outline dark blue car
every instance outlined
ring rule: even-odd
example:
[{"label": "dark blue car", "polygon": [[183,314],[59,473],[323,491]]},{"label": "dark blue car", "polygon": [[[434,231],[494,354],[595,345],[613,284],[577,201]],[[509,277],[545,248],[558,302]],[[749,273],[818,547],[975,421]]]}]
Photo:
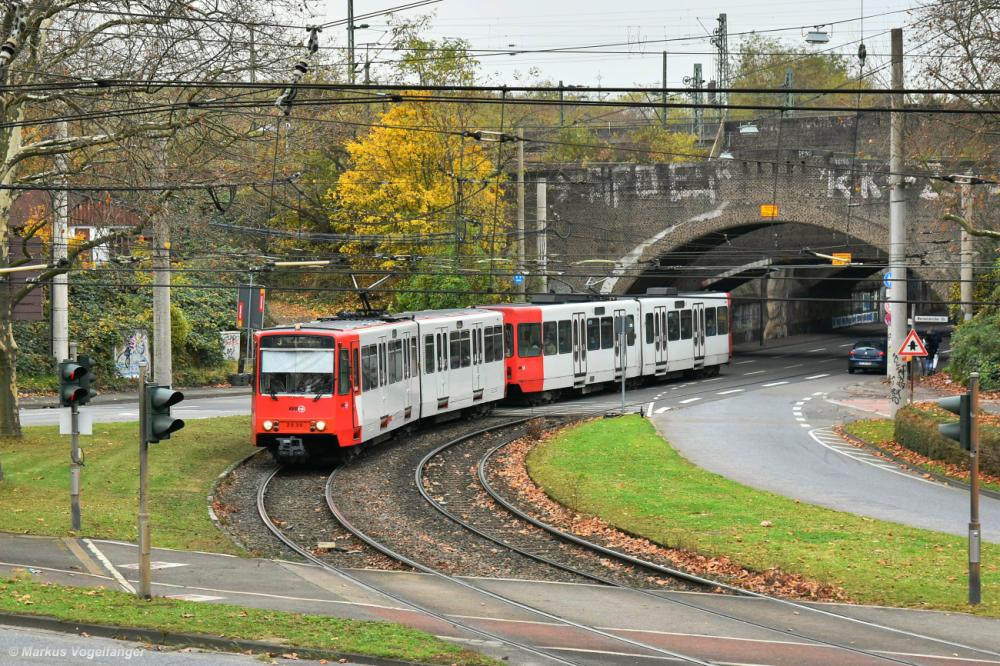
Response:
[{"label": "dark blue car", "polygon": [[875,371],[885,374],[887,367],[887,358],[886,351],[888,342],[884,339],[879,340],[862,340],[855,343],[849,353],[848,366],[848,372],[852,374],[856,371]]}]

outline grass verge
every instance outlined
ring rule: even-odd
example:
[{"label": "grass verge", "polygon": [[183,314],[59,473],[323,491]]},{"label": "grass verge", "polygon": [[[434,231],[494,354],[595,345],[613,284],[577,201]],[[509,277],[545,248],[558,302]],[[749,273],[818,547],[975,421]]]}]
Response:
[{"label": "grass verge", "polygon": [[[216,476],[234,461],[250,452],[248,418],[241,416],[189,421],[185,428],[161,443],[150,445],[150,508],[155,546],[240,554],[238,548],[216,529],[206,513],[206,497]],[[37,535],[65,535],[70,532],[69,491],[69,436],[60,436],[56,427],[27,427],[22,439],[0,438],[0,455],[5,477],[0,484],[0,530]],[[85,456],[81,485],[82,534],[93,537],[132,541],[137,540],[138,472],[138,424],[134,423],[94,423],[92,436],[80,437]]]},{"label": "grass verge", "polygon": [[[620,528],[662,544],[692,550],[711,556],[727,555],[748,568],[763,570],[776,566],[819,582],[842,586],[855,601],[896,606],[971,611],[966,602],[966,541],[961,538],[829,510],[747,487],[694,466],[673,450],[644,418],[631,416],[590,421],[541,443],[528,457],[527,464],[532,478],[556,500],[580,512],[595,515]],[[972,612],[1000,617],[1000,571],[1000,545],[982,544],[983,603]]]},{"label": "grass verge", "polygon": [[[907,462],[917,468],[966,483],[970,482],[967,469],[958,466],[937,461],[905,448],[894,441],[894,422],[889,419],[871,419],[846,423],[842,427],[845,432],[876,447],[881,447],[894,454],[898,455],[903,454]],[[980,486],[985,489],[1000,492],[1000,483],[992,482],[983,477],[981,472],[980,481]]]},{"label": "grass verge", "polygon": [[460,664],[470,666],[486,666],[499,663],[489,658],[448,643],[426,633],[391,623],[355,620],[246,608],[231,605],[188,602],[162,598],[141,602],[135,596],[112,590],[64,587],[15,578],[0,580],[0,610],[27,615],[43,615],[69,621],[178,633],[203,634],[234,639],[266,641],[294,648],[313,648],[355,654],[438,664]]}]

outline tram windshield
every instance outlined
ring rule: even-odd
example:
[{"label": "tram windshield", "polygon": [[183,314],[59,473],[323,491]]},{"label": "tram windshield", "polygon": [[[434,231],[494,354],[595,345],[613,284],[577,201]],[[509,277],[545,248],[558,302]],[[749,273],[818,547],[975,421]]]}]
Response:
[{"label": "tram windshield", "polygon": [[[309,336],[282,336],[278,338],[264,338],[261,345],[259,390],[261,395],[304,395],[319,396],[332,394],[334,385],[334,352],[332,339]],[[296,346],[285,346],[292,342]],[[315,348],[321,346],[330,348]]]}]

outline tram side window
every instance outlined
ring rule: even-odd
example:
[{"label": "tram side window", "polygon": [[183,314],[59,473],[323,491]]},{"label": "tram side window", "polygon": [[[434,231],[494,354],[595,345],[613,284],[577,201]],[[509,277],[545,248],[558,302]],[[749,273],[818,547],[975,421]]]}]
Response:
[{"label": "tram side window", "polygon": [[504,339],[503,326],[498,324],[495,328],[494,337],[494,360],[501,361],[504,359]]},{"label": "tram side window", "polygon": [[689,308],[681,311],[680,316],[680,325],[681,339],[692,339],[692,312]]},{"label": "tram side window", "polygon": [[435,360],[434,335],[425,335],[424,342],[425,351],[424,370],[424,374],[430,374],[434,372],[436,364]]},{"label": "tram side window", "polygon": [[451,359],[450,366],[451,369],[458,369],[461,365],[461,333],[458,331],[454,331],[450,333],[450,355]]},{"label": "tram side window", "polygon": [[600,342],[600,319],[595,317],[587,319],[587,350],[592,351],[599,350],[601,345]]},{"label": "tram side window", "polygon": [[473,329],[472,336],[472,364],[478,364],[479,362],[480,345],[479,340],[479,334],[477,329]]},{"label": "tram side window", "polygon": [[614,333],[613,318],[611,317],[607,316],[601,318],[601,349],[611,349],[614,345]]},{"label": "tram side window", "polygon": [[556,355],[558,352],[558,326],[557,322],[543,322],[543,348],[545,356]]},{"label": "tram side window", "polygon": [[626,319],[627,339],[627,345],[631,347],[635,345],[636,341],[635,320],[635,315],[629,314]]},{"label": "tram side window", "polygon": [[462,331],[460,336],[461,346],[461,367],[469,367],[472,360],[472,354],[470,332],[469,330]]},{"label": "tram side window", "polygon": [[660,327],[661,318],[655,313],[653,313],[653,323],[652,330],[654,331],[655,347],[659,351],[662,337],[661,326]]},{"label": "tram side window", "polygon": [[362,387],[365,392],[378,387],[378,370],[377,349],[375,345],[369,345],[362,348],[361,353],[362,369]]},{"label": "tram side window", "polygon": [[360,351],[357,347],[353,351],[353,357],[352,370],[355,390],[360,391],[361,389],[361,374]]},{"label": "tram side window", "polygon": [[339,350],[338,366],[338,395],[349,395],[351,390],[350,376],[351,378],[350,357],[350,350],[341,346]]},{"label": "tram side window", "polygon": [[716,312],[715,308],[710,307],[705,309],[705,336],[715,336],[717,333],[716,316]]},{"label": "tram side window", "polygon": [[388,374],[387,383],[391,384],[400,381],[403,377],[402,341],[396,340],[388,343]]},{"label": "tram side window", "polygon": [[380,343],[378,346],[378,357],[379,385],[383,386],[387,384],[387,372],[386,349],[385,343]]},{"label": "tram side window", "polygon": [[504,324],[504,351],[506,359],[514,356],[514,339],[513,324]]},{"label": "tram side window", "polygon": [[569,320],[558,321],[558,350],[559,354],[569,354],[572,350],[572,345],[571,334],[572,322]]},{"label": "tram side window", "polygon": [[667,337],[669,341],[675,341],[680,339],[679,320],[679,316],[677,311],[669,311],[667,319]]},{"label": "tram side window", "polygon": [[528,324],[518,324],[518,338],[517,342],[518,356],[522,358],[542,356],[541,325],[536,323],[530,323]]},{"label": "tram side window", "polygon": [[410,360],[410,377],[417,377],[419,372],[418,355],[418,336],[410,337],[410,352],[409,356]]},{"label": "tram side window", "polygon": [[717,335],[725,335],[729,333],[729,327],[728,306],[721,306],[717,308]]},{"label": "tram side window", "polygon": [[484,356],[487,363],[494,361],[494,327],[490,326],[485,328],[484,349]]},{"label": "tram side window", "polygon": [[653,313],[646,313],[645,318],[645,341],[647,345],[653,343],[653,337],[654,333],[653,328]]}]

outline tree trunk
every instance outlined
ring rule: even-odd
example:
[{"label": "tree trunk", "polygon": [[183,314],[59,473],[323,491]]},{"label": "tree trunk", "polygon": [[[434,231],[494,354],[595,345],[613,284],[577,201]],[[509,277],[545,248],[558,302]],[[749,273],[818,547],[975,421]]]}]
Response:
[{"label": "tree trunk", "polygon": [[[12,294],[9,279],[5,276],[0,278],[0,436],[13,436],[18,437],[22,435],[17,402],[16,371],[16,357],[17,347],[13,330],[13,305],[11,301]],[[8,266],[10,261],[9,252],[9,211],[12,198],[10,190],[0,190],[0,266]]]}]

